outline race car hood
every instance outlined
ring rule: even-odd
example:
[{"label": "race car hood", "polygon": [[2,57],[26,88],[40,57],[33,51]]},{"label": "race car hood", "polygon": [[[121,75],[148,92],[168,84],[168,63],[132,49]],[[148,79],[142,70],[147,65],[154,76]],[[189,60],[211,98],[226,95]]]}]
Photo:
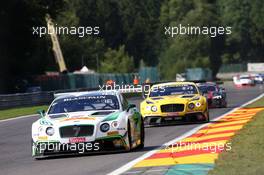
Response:
[{"label": "race car hood", "polygon": [[148,102],[157,103],[169,103],[167,104],[172,103],[186,103],[192,100],[192,99],[196,99],[199,98],[199,95],[191,94],[187,95],[173,95],[169,96],[155,97],[151,97],[146,100],[147,102],[148,104]]},{"label": "race car hood", "polygon": [[46,118],[53,124],[58,126],[76,124],[92,124],[94,125],[108,119],[109,118],[115,116],[117,117],[118,116],[120,112],[116,111],[87,111],[83,112],[73,112],[69,113],[53,114],[47,116]]}]

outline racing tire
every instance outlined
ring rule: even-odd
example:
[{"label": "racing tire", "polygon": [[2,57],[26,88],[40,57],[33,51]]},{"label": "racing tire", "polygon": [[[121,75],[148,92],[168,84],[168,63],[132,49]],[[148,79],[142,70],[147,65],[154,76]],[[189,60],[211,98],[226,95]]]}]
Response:
[{"label": "racing tire", "polygon": [[207,117],[205,122],[208,123],[210,122],[210,119],[209,112],[207,112]]},{"label": "racing tire", "polygon": [[223,102],[221,107],[223,108],[227,108],[227,102]]},{"label": "racing tire", "polygon": [[145,126],[150,126],[150,122],[148,118],[146,116],[143,120],[142,118],[144,125]]},{"label": "racing tire", "polygon": [[141,117],[141,122],[140,137],[140,145],[138,147],[139,149],[143,149],[144,147],[145,135],[144,122],[142,118]]},{"label": "racing tire", "polygon": [[33,148],[34,144],[33,146],[34,142],[33,144],[33,139],[31,139],[31,152],[32,158],[34,158],[36,160],[41,160],[42,159],[42,155],[33,155]]},{"label": "racing tire", "polygon": [[128,148],[129,146],[128,151],[130,151],[132,150],[132,144],[131,131],[130,121],[129,120],[127,126],[127,130],[128,144]]},{"label": "racing tire", "polygon": [[205,113],[206,113],[205,121],[203,122],[208,123],[210,122],[210,117],[208,105]]}]

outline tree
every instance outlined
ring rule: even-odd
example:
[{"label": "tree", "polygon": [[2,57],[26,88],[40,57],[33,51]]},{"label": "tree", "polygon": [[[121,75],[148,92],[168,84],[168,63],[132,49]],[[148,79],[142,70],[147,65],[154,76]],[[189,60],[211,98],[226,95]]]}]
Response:
[{"label": "tree", "polygon": [[227,36],[226,39],[225,62],[230,63],[238,63],[252,61],[261,61],[264,57],[264,53],[263,49],[264,45],[264,34],[263,30],[264,24],[264,5],[262,0],[220,0],[219,3],[221,15],[221,19],[224,25],[231,26],[232,28],[232,35]]},{"label": "tree", "polygon": [[[178,35],[174,38],[168,38],[167,43],[164,47],[164,51],[160,58],[160,69],[163,76],[167,79],[175,78],[175,74],[178,72],[184,72],[186,68],[197,67],[210,67],[213,71],[213,75],[215,76],[221,64],[221,53],[223,49],[224,37],[222,36],[211,37],[207,35],[196,35],[186,34],[184,35]],[[192,26],[197,26],[201,28],[204,26],[209,27],[216,27],[220,26],[219,13],[218,15],[217,6],[215,1],[204,1],[202,0],[198,1],[168,0],[162,8],[161,21],[164,26],[176,26],[180,24],[185,27]],[[167,67],[172,67],[172,69],[168,70]]]},{"label": "tree", "polygon": [[130,57],[125,51],[125,46],[121,46],[118,50],[113,50],[109,48],[105,54],[104,55],[103,61],[101,61],[101,64],[100,69],[102,73],[124,73],[133,72],[134,70],[134,68],[133,57]]},{"label": "tree", "polygon": [[0,57],[1,61],[0,75],[0,79],[5,82],[2,86],[4,86],[0,92],[20,92],[15,87],[16,82],[22,79],[28,78],[35,74],[40,74],[45,70],[45,66],[49,57],[48,55],[47,42],[46,38],[40,38],[37,36],[32,34],[32,27],[45,26],[45,22],[44,18],[46,13],[52,14],[55,17],[58,12],[63,6],[63,0],[52,1],[46,0],[45,1],[39,0],[26,0],[22,1],[12,0],[4,1],[0,8],[1,13],[0,14],[1,25],[0,34],[0,47],[1,53]]},{"label": "tree", "polygon": [[[96,36],[88,35],[84,35],[84,37],[80,37],[77,35],[70,35],[64,34],[66,35],[60,35],[59,37],[62,50],[65,60],[67,66],[70,72],[81,69],[85,65],[91,69],[96,69],[97,61],[97,57],[102,57],[105,51],[106,51],[105,47],[104,40]],[[92,25],[88,25],[81,24],[82,19],[79,13],[83,11],[86,6],[82,6],[82,1],[79,0],[75,1],[66,0],[65,2],[64,9],[57,15],[56,22],[59,26],[76,27],[95,27]]]},{"label": "tree", "polygon": [[138,67],[141,59],[143,59],[147,66],[153,66],[157,65],[158,61],[158,57],[160,53],[161,49],[161,33],[160,31],[161,27],[159,23],[160,9],[161,5],[163,1],[159,0],[144,0],[146,1],[136,0],[133,1],[129,0],[121,0],[123,1],[118,1],[120,8],[119,8],[121,16],[123,26],[123,30],[125,34],[124,40],[124,44],[128,53],[134,57],[136,67]]}]

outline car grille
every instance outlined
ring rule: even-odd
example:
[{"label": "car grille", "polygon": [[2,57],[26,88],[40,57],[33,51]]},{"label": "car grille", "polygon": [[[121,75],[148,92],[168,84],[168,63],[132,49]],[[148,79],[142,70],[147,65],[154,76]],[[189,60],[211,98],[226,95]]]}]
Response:
[{"label": "car grille", "polygon": [[180,112],[184,111],[184,104],[168,104],[164,105],[161,105],[161,112]]},{"label": "car grille", "polygon": [[65,126],[60,128],[60,134],[61,138],[76,137],[92,136],[94,131],[94,126],[92,125],[74,125],[70,126]]}]

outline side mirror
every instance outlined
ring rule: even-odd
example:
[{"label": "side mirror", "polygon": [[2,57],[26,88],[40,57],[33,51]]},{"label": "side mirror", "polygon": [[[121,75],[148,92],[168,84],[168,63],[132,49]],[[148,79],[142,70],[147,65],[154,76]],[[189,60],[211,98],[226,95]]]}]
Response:
[{"label": "side mirror", "polygon": [[129,104],[126,111],[129,112],[129,110],[136,107],[136,105],[134,104]]},{"label": "side mirror", "polygon": [[45,110],[38,110],[37,113],[42,117],[46,116],[45,115]]}]

